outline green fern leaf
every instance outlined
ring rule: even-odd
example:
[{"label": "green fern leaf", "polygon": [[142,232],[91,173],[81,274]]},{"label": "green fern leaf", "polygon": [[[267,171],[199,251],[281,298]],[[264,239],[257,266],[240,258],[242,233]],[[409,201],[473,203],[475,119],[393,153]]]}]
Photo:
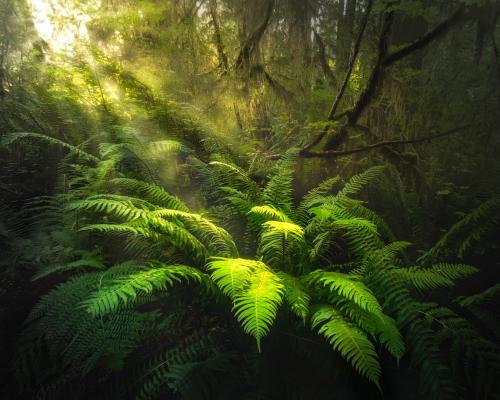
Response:
[{"label": "green fern leaf", "polygon": [[212,272],[212,278],[222,290],[224,294],[228,295],[233,298],[248,284],[251,273],[255,270],[259,270],[265,268],[264,264],[258,261],[244,259],[238,258],[234,259],[232,258],[212,257],[210,261],[207,265],[207,269]]},{"label": "green fern leaf", "polygon": [[304,254],[307,254],[306,247],[305,236],[303,228],[293,223],[277,221],[268,221],[263,224],[263,232],[260,238],[258,253],[262,255],[267,264],[274,268],[281,269],[300,269]]},{"label": "green fern leaf", "polygon": [[368,287],[367,287],[354,276],[337,272],[328,272],[320,270],[317,270],[306,276],[306,282],[319,284],[327,288],[332,292],[352,301],[362,309],[378,315],[382,314],[382,309],[376,298]]},{"label": "green fern leaf", "polygon": [[468,296],[462,296],[458,297],[455,301],[462,307],[467,307],[472,306],[483,305],[491,303],[495,301],[500,295],[500,283],[488,288],[480,293],[474,295]]},{"label": "green fern leaf", "polygon": [[84,151],[77,147],[60,140],[43,134],[28,132],[17,132],[13,133],[10,133],[2,137],[0,141],[0,145],[7,146],[19,140],[32,139],[41,141],[47,143],[51,145],[55,145],[65,149],[83,159],[97,163],[101,160],[98,158]]},{"label": "green fern leaf", "polygon": [[187,281],[192,280],[199,282],[202,281],[201,273],[194,268],[183,265],[164,265],[156,262],[150,264],[143,270],[126,275],[117,277],[110,282],[105,284],[96,291],[86,300],[82,304],[86,311],[95,316],[109,313],[115,310],[121,305],[125,305],[136,298],[140,293],[149,294],[156,290],[165,290],[168,286],[172,286],[176,283],[180,283],[182,279]]},{"label": "green fern leaf", "polygon": [[261,340],[264,335],[267,334],[276,317],[277,310],[282,301],[284,287],[279,277],[267,269],[263,269],[255,272],[250,276],[247,288],[237,294],[234,299],[234,305],[233,309],[238,320],[245,331],[256,339],[259,353],[261,350]]},{"label": "green fern leaf", "polygon": [[302,283],[299,278],[290,275],[281,271],[277,273],[280,278],[284,286],[285,294],[285,299],[294,313],[305,322],[309,309],[310,300],[311,300],[310,296],[307,292],[305,287]]},{"label": "green fern leaf", "polygon": [[372,181],[381,175],[381,174],[385,168],[384,166],[376,166],[370,168],[367,170],[350,178],[350,179],[343,188],[338,192],[337,197],[349,196],[357,194],[367,185]]},{"label": "green fern leaf", "polygon": [[170,194],[160,187],[160,186],[142,181],[128,178],[115,178],[110,181],[110,183],[135,191],[140,194],[146,196],[146,200],[161,207],[187,212],[191,210],[177,197]]},{"label": "green fern leaf", "polygon": [[298,149],[291,149],[276,163],[271,174],[270,179],[263,192],[264,203],[282,210],[286,213],[290,213],[293,207],[292,190],[292,184],[295,166],[298,155]]},{"label": "green fern leaf", "polygon": [[353,324],[349,322],[336,310],[330,306],[320,306],[314,313],[311,318],[311,323],[313,328],[319,327],[319,334],[325,337],[335,350],[339,351],[342,356],[355,368],[357,372],[372,382],[380,389],[379,381],[381,370],[377,354],[373,345],[365,334]]},{"label": "green fern leaf", "polygon": [[442,287],[450,287],[454,285],[454,281],[457,279],[466,277],[478,271],[476,268],[466,265],[460,264],[447,264],[441,263],[428,268],[412,267],[395,269],[394,272],[410,283],[416,288],[420,290],[430,290]]}]

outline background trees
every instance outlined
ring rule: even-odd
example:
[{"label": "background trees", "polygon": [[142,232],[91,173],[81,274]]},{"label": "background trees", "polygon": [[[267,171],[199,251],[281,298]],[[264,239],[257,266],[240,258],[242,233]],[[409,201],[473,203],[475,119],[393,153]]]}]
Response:
[{"label": "background trees", "polygon": [[[3,0],[0,39],[0,223],[4,338],[4,348],[3,390],[11,397],[142,397],[227,398],[259,396],[266,398],[329,398],[332,386],[345,397],[380,396],[402,398],[497,396],[497,320],[492,311],[498,300],[498,114],[499,102],[498,3],[493,1],[275,0],[243,1],[35,1],[31,3]],[[14,364],[21,386],[12,385]],[[244,332],[257,339],[261,353]]]}]

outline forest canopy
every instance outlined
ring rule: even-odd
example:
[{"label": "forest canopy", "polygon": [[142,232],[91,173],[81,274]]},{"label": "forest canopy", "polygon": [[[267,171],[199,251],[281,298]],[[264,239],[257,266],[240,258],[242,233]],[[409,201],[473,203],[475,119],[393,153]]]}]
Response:
[{"label": "forest canopy", "polygon": [[500,399],[500,354],[498,308],[500,301],[500,161],[500,2],[491,0],[0,0],[0,360],[0,398],[11,399]]}]

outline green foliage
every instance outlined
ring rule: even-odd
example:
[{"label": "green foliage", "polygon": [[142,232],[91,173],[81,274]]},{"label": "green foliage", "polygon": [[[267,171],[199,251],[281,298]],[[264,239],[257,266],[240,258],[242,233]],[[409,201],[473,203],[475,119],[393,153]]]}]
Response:
[{"label": "green foliage", "polygon": [[[366,1],[290,1],[239,2],[234,0],[109,2],[51,1],[51,8],[22,0],[0,0],[0,283],[2,327],[6,327],[0,359],[11,360],[15,348],[20,393],[9,382],[11,367],[1,365],[4,398],[69,399],[245,399],[366,398],[499,398],[498,293],[495,268],[498,261],[498,97],[495,92],[499,84],[495,1],[467,0],[444,6],[427,1],[375,2],[369,15]],[[354,69],[329,118],[325,118],[340,80],[352,61]],[[416,53],[396,64],[374,62],[387,46],[386,62],[401,50]],[[366,15],[366,33],[360,40],[361,51],[351,60],[349,54]],[[304,152],[327,129],[332,151],[324,154],[321,141]],[[371,39],[394,18],[391,36]],[[447,19],[456,8],[464,12],[453,29]],[[469,125],[446,136],[438,132],[453,132],[457,120]],[[77,31],[75,47],[57,48],[70,40]],[[408,143],[379,145],[398,139]],[[438,133],[439,140],[420,140]],[[21,320],[32,309],[24,325]]]},{"label": "green foliage", "polygon": [[235,315],[245,331],[255,337],[259,351],[262,337],[268,332],[276,316],[277,310],[282,300],[284,287],[279,277],[275,274],[262,262],[242,259],[230,259],[218,258],[209,262],[208,269],[212,271],[212,277],[224,293],[230,295],[233,301]]},{"label": "green foliage", "polygon": [[[297,151],[293,150],[277,163],[263,190],[243,169],[217,160],[209,165],[218,181],[208,182],[216,188],[211,195],[225,204],[217,222],[191,210],[179,197],[172,195],[141,160],[154,160],[137,140],[135,133],[118,130],[121,143],[101,145],[101,161],[76,171],[69,182],[70,193],[58,207],[64,210],[68,223],[60,229],[78,232],[90,242],[109,236],[121,250],[119,261],[109,268],[100,255],[111,252],[106,243],[91,251],[86,250],[43,268],[33,278],[39,279],[53,273],[79,271],[81,275],[66,282],[42,298],[30,315],[17,369],[27,382],[40,341],[53,340],[54,362],[75,365],[85,360],[85,373],[90,375],[102,369],[111,375],[121,372],[126,364],[133,362],[132,353],[141,351],[149,336],[165,334],[157,321],[160,314],[140,311],[139,306],[158,304],[176,308],[183,307],[168,300],[187,293],[201,293],[200,304],[215,305],[222,295],[230,298],[232,313],[244,332],[256,339],[258,353],[272,351],[262,347],[263,339],[272,331],[316,332],[358,373],[382,391],[380,357],[386,352],[398,362],[408,351],[419,370],[422,394],[454,393],[451,378],[455,370],[446,366],[434,321],[418,297],[420,291],[451,287],[457,279],[464,279],[477,272],[476,268],[461,264],[438,263],[430,267],[406,267],[408,242],[393,241],[394,235],[380,216],[366,207],[362,201],[352,198],[381,174],[383,168],[375,167],[353,177],[335,194],[331,193],[340,178],[326,179],[295,205],[292,188]],[[218,352],[217,346],[197,339],[192,342],[184,337],[170,344],[166,352],[157,349],[145,360],[139,377],[131,390],[140,398],[156,398],[167,393],[204,398],[216,392],[213,382],[235,367],[232,352]],[[469,359],[473,365],[487,352],[488,375],[496,371],[489,341],[473,344],[461,344],[476,352]],[[80,334],[95,341],[94,345],[74,343],[80,347],[68,360],[60,348]],[[183,146],[168,142],[153,144],[154,151],[185,152]],[[459,305],[472,306],[495,294],[494,288],[477,298],[457,299]],[[239,217],[239,225],[227,225],[244,233],[242,237],[221,227],[225,219]],[[283,302],[294,317],[285,324],[280,312]],[[475,330],[468,325],[461,337],[471,338]],[[97,320],[103,325],[93,334],[87,332]],[[49,390],[43,379],[34,385],[41,391]],[[75,379],[76,370],[71,369],[66,378],[68,383]],[[52,332],[57,323],[65,326],[56,336]],[[481,381],[469,380],[472,386],[487,384]],[[84,320],[81,329],[71,318]],[[60,315],[51,312],[61,307],[66,308]],[[209,329],[225,332],[226,328],[215,326]],[[227,335],[237,335],[237,331],[228,330]],[[117,346],[104,351],[101,346]]]},{"label": "green foliage", "polygon": [[345,320],[335,309],[329,306],[322,306],[315,311],[311,318],[312,327],[319,327],[319,333],[327,339],[334,349],[339,351],[345,359],[350,362],[359,373],[374,383],[380,388],[379,383],[379,379],[381,371],[374,346],[363,332],[354,325]]},{"label": "green foliage", "polygon": [[15,132],[3,136],[0,142],[0,145],[7,146],[18,141],[26,140],[30,140],[41,141],[47,144],[60,147],[81,158],[87,161],[95,162],[99,162],[99,158],[96,157],[84,151],[77,147],[60,140],[43,134],[31,132]]},{"label": "green foliage", "polygon": [[254,272],[250,277],[248,282],[248,286],[235,294],[234,301],[234,309],[235,315],[245,331],[256,338],[259,353],[261,350],[261,338],[268,333],[276,317],[277,310],[282,300],[283,292],[283,286],[278,276],[268,270],[263,269]]},{"label": "green foliage", "polygon": [[262,196],[265,204],[276,208],[288,213],[290,212],[293,204],[292,193],[292,184],[294,173],[294,168],[298,155],[298,150],[292,149],[282,158],[275,164],[268,183],[262,193]]},{"label": "green foliage", "polygon": [[453,287],[455,279],[464,278],[479,271],[477,269],[468,265],[456,264],[438,264],[427,268],[412,267],[396,269],[395,272],[400,275],[404,279],[411,283],[414,287],[420,290],[424,290],[435,289],[441,287]]},{"label": "green foliage", "polygon": [[313,284],[317,283],[327,288],[332,292],[345,298],[352,301],[362,309],[375,314],[381,314],[381,307],[375,297],[367,287],[355,277],[337,272],[327,272],[318,270],[308,275],[308,281]]},{"label": "green foliage", "polygon": [[178,198],[165,191],[162,187],[138,180],[127,178],[116,178],[110,181],[111,183],[118,186],[137,193],[143,196],[144,199],[158,206],[180,211],[189,212],[189,208]]},{"label": "green foliage", "polygon": [[496,196],[486,201],[477,207],[468,212],[464,217],[454,224],[426,254],[422,258],[422,260],[432,259],[438,257],[446,248],[450,247],[456,250],[456,254],[459,258],[463,258],[472,245],[486,240],[489,236],[494,235],[499,224],[500,197]]},{"label": "green foliage", "polygon": [[285,289],[285,299],[292,311],[294,313],[305,322],[309,311],[311,297],[308,293],[306,288],[299,278],[293,276],[281,271],[277,273]]},{"label": "green foliage", "polygon": [[482,292],[474,295],[468,296],[462,296],[457,299],[458,303],[463,307],[482,305],[487,304],[494,301],[500,294],[500,283],[486,289]]},{"label": "green foliage", "polygon": [[[107,314],[113,312],[121,306],[126,305],[142,294],[150,294],[156,290],[165,290],[169,287],[184,280],[188,281],[193,280],[199,283],[202,282],[201,273],[195,269],[184,265],[164,265],[157,263],[151,263],[145,267],[139,266],[133,268],[138,270],[126,275],[121,275],[108,282],[100,287],[94,292],[82,304],[86,311],[95,316]],[[106,272],[113,273],[113,267]]]}]

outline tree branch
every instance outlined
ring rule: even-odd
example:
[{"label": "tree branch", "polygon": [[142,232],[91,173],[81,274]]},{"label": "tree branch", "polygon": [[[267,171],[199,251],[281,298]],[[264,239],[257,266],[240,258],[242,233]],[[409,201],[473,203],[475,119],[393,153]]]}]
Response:
[{"label": "tree branch", "polygon": [[[335,98],[327,118],[328,121],[333,121],[340,118],[339,116],[335,116],[336,111],[344,94],[355,64],[360,48],[361,43],[371,11],[373,2],[372,0],[368,0],[366,11],[363,19],[361,23],[360,29],[352,52],[347,71],[341,86]],[[308,145],[304,147],[304,150],[308,150],[318,144],[325,136],[328,132],[330,125],[326,125],[322,132]]]},{"label": "tree branch", "polygon": [[412,53],[416,51],[424,48],[428,45],[448,32],[449,29],[458,22],[463,14],[463,10],[459,9],[448,19],[440,23],[432,30],[423,36],[423,37],[409,45],[389,55],[384,59],[383,66],[387,67],[393,64]]},{"label": "tree branch", "polygon": [[[367,151],[386,146],[391,146],[409,144],[414,144],[429,141],[450,135],[461,131],[471,125],[469,124],[454,128],[438,134],[426,136],[421,138],[405,140],[388,140],[379,142],[369,145],[354,149],[344,150],[334,150],[318,151],[302,150],[299,152],[299,156],[305,158],[334,158]],[[279,154],[275,154],[265,157],[271,160],[279,159],[282,156]]]},{"label": "tree branch", "polygon": [[247,39],[241,48],[235,63],[235,69],[239,69],[243,67],[248,67],[251,56],[261,39],[263,35],[269,24],[270,19],[273,12],[274,6],[274,0],[268,0],[267,7],[265,13],[264,19],[261,24],[257,27]]},{"label": "tree branch", "polygon": [[219,58],[219,66],[222,70],[222,74],[225,74],[229,69],[228,59],[225,53],[218,19],[217,4],[217,0],[209,0],[209,10],[211,17],[212,23],[214,30],[214,39],[218,54]]},{"label": "tree branch", "polygon": [[[339,129],[343,136],[335,141],[336,146],[345,141],[348,135],[345,130],[348,127],[355,127],[364,110],[372,101],[378,87],[382,81],[385,68],[390,66],[416,51],[424,48],[448,32],[451,27],[458,23],[463,14],[463,8],[459,9],[449,18],[439,24],[433,29],[418,40],[407,46],[390,54],[388,52],[391,30],[394,19],[393,11],[386,13],[381,33],[379,39],[377,60],[370,75],[367,85],[352,108],[339,115],[335,114],[345,90],[352,72],[367,21],[372,2],[369,0],[366,14],[359,33],[345,78],[332,106],[327,119],[330,123],[347,115],[347,123]],[[340,151],[327,149],[323,151],[310,151],[313,147],[320,143],[329,131],[330,125],[326,125],[317,137],[300,151],[300,156],[305,158],[318,157],[328,158],[347,155],[365,151],[389,145],[398,145],[426,141],[453,133],[465,127],[458,128],[440,135],[407,141],[384,141],[356,149]],[[277,159],[280,155],[270,155],[269,159]]]},{"label": "tree branch", "polygon": [[336,86],[337,82],[335,77],[328,63],[326,53],[326,48],[324,43],[321,37],[317,31],[313,27],[313,32],[316,43],[318,47],[318,59],[324,74],[327,79],[332,86]]},{"label": "tree branch", "polygon": [[377,60],[374,66],[367,84],[364,90],[360,95],[357,101],[348,114],[348,121],[349,125],[355,125],[357,121],[366,107],[370,103],[375,92],[382,77],[384,66],[384,61],[388,51],[391,31],[394,20],[394,12],[387,12],[385,16],[379,40],[378,47]]}]

